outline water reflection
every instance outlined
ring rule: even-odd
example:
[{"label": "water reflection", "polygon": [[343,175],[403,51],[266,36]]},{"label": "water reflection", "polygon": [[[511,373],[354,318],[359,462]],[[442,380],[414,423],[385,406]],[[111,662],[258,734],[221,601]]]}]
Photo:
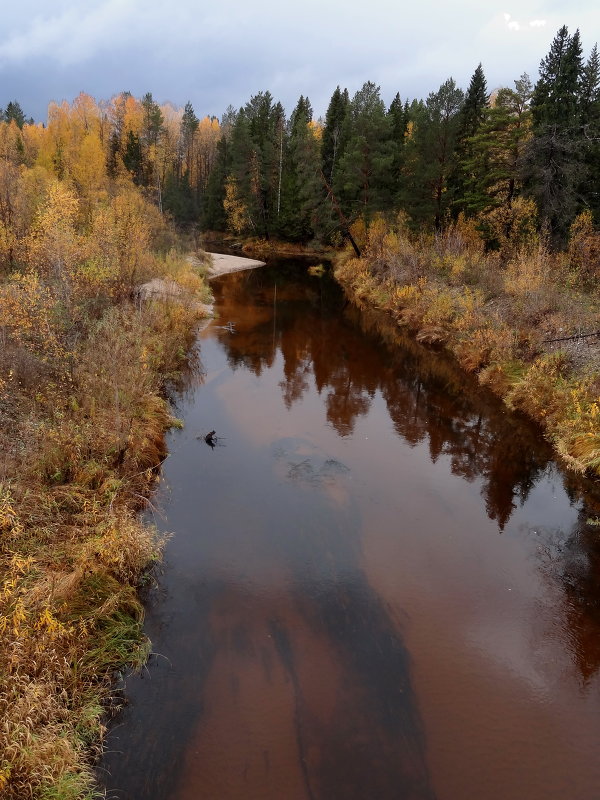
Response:
[{"label": "water reflection", "polygon": [[[307,279],[301,284],[283,284],[283,277],[275,271],[267,270],[230,276],[226,293],[219,296],[224,308],[223,316],[235,315],[241,336],[218,333],[233,368],[245,367],[258,376],[264,368],[271,368],[277,351],[281,354],[285,379],[279,383],[287,409],[301,400],[312,384],[325,399],[326,418],[341,437],[352,435],[358,417],[366,415],[377,393],[383,397],[396,432],[412,446],[426,441],[432,463],[444,455],[450,459],[451,471],[469,481],[480,478],[488,516],[504,528],[517,504],[523,504],[536,480],[543,473],[551,457],[551,450],[540,442],[539,433],[528,423],[522,423],[449,363],[447,359],[425,349],[403,334],[381,314],[369,314],[347,305],[335,284],[324,278]],[[255,306],[250,300],[257,295],[260,299]],[[275,285],[280,283],[275,306]],[[340,309],[345,308],[344,316],[340,318]],[[302,314],[296,312],[301,304]]]},{"label": "water reflection", "polygon": [[[287,409],[300,402],[312,385],[323,398],[327,420],[341,437],[352,435],[358,417],[366,415],[377,395],[384,399],[395,432],[412,447],[426,444],[432,463],[446,456],[452,473],[469,482],[478,481],[488,517],[503,531],[517,508],[523,507],[535,485],[551,471],[563,485],[573,504],[580,506],[578,521],[566,535],[560,555],[560,580],[565,592],[565,624],[580,673],[586,681],[600,669],[600,529],[586,522],[600,511],[600,488],[571,475],[562,476],[553,465],[552,452],[534,425],[508,412],[502,404],[453,365],[445,355],[428,350],[403,333],[386,315],[348,305],[337,285],[327,278],[309,278],[290,261],[267,269],[228,277],[225,292],[217,291],[224,310],[239,319],[239,329],[249,331],[249,338],[218,335],[233,367],[244,367],[259,375],[263,369],[272,367],[279,352],[283,362],[284,379],[279,385]],[[293,283],[285,283],[288,271],[294,275]],[[302,473],[305,464],[294,468]]]}]

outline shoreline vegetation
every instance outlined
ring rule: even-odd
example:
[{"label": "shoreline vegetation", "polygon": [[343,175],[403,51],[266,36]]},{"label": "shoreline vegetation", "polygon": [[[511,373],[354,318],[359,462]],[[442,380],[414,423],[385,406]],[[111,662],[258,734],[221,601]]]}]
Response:
[{"label": "shoreline vegetation", "polygon": [[[142,667],[151,646],[142,633],[143,609],[137,592],[151,577],[151,568],[160,558],[164,539],[138,516],[153,491],[166,453],[164,433],[180,422],[171,416],[164,392],[191,366],[188,357],[199,319],[212,311],[206,280],[233,271],[261,266],[263,262],[233,256],[177,255],[175,271],[171,250],[166,260],[155,255],[152,284],[168,288],[140,298],[139,291],[109,303],[63,363],[52,362],[47,373],[13,377],[13,385],[3,387],[2,404],[3,423],[11,416],[10,442],[3,427],[4,460],[0,475],[0,688],[0,795],[7,798],[40,797],[75,798],[95,796],[93,769],[111,707],[118,707],[118,682],[122,669]],[[11,333],[12,363],[32,370],[31,359],[38,356],[32,342]],[[20,284],[0,286],[0,309],[5,312],[8,296],[13,304],[25,302]],[[2,317],[5,336],[9,327],[6,313]]]},{"label": "shoreline vegetation", "polygon": [[[153,528],[143,524],[138,516],[154,486],[158,467],[165,454],[164,430],[179,423],[171,417],[165,394],[190,366],[188,355],[201,302],[210,301],[202,253],[193,264],[186,258],[187,244],[135,182],[118,152],[108,160],[100,108],[82,96],[71,108],[65,104],[45,127],[14,119],[0,122],[0,720],[0,796],[9,800],[32,798],[69,800],[96,796],[92,768],[119,669],[144,662],[148,647],[141,630],[143,611],[136,589],[160,554],[162,543]],[[177,300],[143,300],[136,287],[156,279],[172,282],[182,289]]]},{"label": "shoreline vegetation", "polygon": [[543,236],[531,229],[528,241],[508,242],[501,250],[488,252],[475,223],[462,217],[437,234],[412,234],[402,214],[394,223],[375,218],[369,226],[359,223],[354,226],[354,237],[361,245],[360,259],[349,249],[335,260],[335,275],[353,301],[362,306],[379,308],[391,314],[397,325],[411,332],[419,342],[446,350],[464,370],[501,398],[509,409],[523,412],[541,426],[544,434],[567,467],[596,479],[600,474],[600,299],[587,283],[587,272],[595,271],[600,245],[600,235],[592,229],[590,215],[583,213],[573,224],[567,251],[552,252]]}]

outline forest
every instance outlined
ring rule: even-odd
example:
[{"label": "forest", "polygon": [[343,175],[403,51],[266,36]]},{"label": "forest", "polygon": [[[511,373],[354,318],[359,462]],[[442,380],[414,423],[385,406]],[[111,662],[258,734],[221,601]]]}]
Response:
[{"label": "forest", "polygon": [[[135,589],[147,564],[159,558],[162,544],[137,516],[153,486],[164,451],[164,431],[174,424],[165,394],[187,368],[200,301],[208,299],[198,235],[218,232],[266,250],[283,242],[334,255],[337,277],[357,303],[382,308],[426,345],[447,348],[462,366],[509,405],[535,418],[569,466],[592,475],[600,473],[599,271],[600,267],[600,58],[596,44],[586,57],[579,32],[562,27],[555,36],[535,82],[523,73],[511,87],[490,88],[479,63],[465,91],[450,78],[424,99],[411,99],[405,88],[387,107],[376,84],[367,81],[354,95],[336,86],[323,119],[315,119],[310,100],[302,95],[289,115],[267,90],[256,93],[243,107],[200,119],[190,102],[181,108],[123,92],[104,102],[82,93],[72,102],[50,103],[45,124],[35,123],[14,99],[0,111],[0,719],[0,793],[7,797],[89,797],[93,781],[91,753],[101,739],[110,684],[122,664],[143,661],[142,611]],[[158,276],[178,283],[186,301],[140,303],[137,287]]]}]

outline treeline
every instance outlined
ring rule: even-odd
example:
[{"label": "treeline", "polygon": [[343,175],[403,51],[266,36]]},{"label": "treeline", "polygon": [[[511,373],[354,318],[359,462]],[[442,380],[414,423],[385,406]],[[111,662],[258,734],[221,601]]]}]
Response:
[{"label": "treeline", "polygon": [[338,86],[333,93],[324,119],[314,120],[311,102],[302,95],[290,115],[267,91],[257,93],[239,110],[229,107],[220,121],[215,117],[198,118],[190,102],[182,109],[157,104],[149,93],[139,100],[126,92],[99,104],[83,93],[72,104],[50,105],[47,129],[25,124],[18,102],[9,103],[3,117],[14,122],[13,145],[24,164],[41,163],[52,167],[59,177],[69,177],[85,192],[89,185],[127,173],[159,207],[181,223],[199,223],[203,228],[303,242],[316,238],[335,244],[351,222],[361,217],[366,224],[375,215],[405,213],[413,229],[439,229],[462,213],[476,219],[489,248],[528,225],[546,225],[555,244],[564,244],[571,222],[583,210],[589,211],[597,224],[600,218],[600,58],[596,44],[585,59],[579,30],[572,34],[562,26],[542,61],[535,85],[525,73],[512,86],[490,91],[481,64],[477,67],[465,92],[450,78],[424,100],[395,97],[387,108],[376,85],[369,81],[352,97]]},{"label": "treeline", "polygon": [[508,237],[534,218],[547,225],[555,241],[561,243],[578,212],[588,210],[600,221],[600,63],[596,45],[584,61],[579,30],[571,36],[565,26],[557,34],[547,55],[541,62],[539,79],[535,85],[523,74],[512,87],[489,92],[481,64],[477,67],[465,92],[450,78],[424,100],[403,100],[398,93],[387,109],[376,86],[369,81],[352,97],[338,86],[332,96],[324,121],[313,122],[310,102],[302,96],[288,120],[268,92],[258,94],[234,115],[229,115],[218,146],[218,153],[204,205],[205,225],[261,235],[303,240],[316,236],[332,240],[347,223],[360,218],[367,223],[377,214],[405,213],[413,229],[441,228],[461,213],[476,218],[489,247],[498,247],[498,237]]}]

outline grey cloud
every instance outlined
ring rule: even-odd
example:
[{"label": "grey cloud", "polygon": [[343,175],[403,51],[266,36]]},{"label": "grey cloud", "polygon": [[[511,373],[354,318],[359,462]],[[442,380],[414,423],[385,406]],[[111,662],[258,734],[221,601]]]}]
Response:
[{"label": "grey cloud", "polygon": [[[88,2],[24,0],[6,13],[0,40],[0,105],[17,98],[27,113],[44,120],[48,100],[71,99],[81,90],[104,99],[126,88],[138,95],[151,90],[157,100],[182,104],[189,98],[198,114],[220,114],[228,104],[241,105],[255,92],[268,88],[290,111],[301,93],[310,97],[316,112],[323,114],[335,85],[347,86],[352,94],[369,78],[382,86],[382,94],[388,102],[398,90],[403,98],[424,97],[451,75],[464,87],[481,60],[490,86],[509,85],[525,70],[534,78],[556,30],[563,22],[573,29],[579,26],[588,51],[597,27],[593,3],[583,0],[572,2],[564,13],[545,0],[520,0],[517,10],[507,4],[493,8],[476,0],[441,3],[437,0],[422,0],[414,7],[404,8],[395,0],[375,0],[354,5],[340,0],[304,0],[301,6],[290,6],[278,0],[222,0],[217,7],[212,1],[174,0],[166,5],[158,0],[92,0]],[[510,13],[522,23],[520,32],[508,30],[503,13]],[[548,19],[546,27],[528,26],[533,19]]]}]

